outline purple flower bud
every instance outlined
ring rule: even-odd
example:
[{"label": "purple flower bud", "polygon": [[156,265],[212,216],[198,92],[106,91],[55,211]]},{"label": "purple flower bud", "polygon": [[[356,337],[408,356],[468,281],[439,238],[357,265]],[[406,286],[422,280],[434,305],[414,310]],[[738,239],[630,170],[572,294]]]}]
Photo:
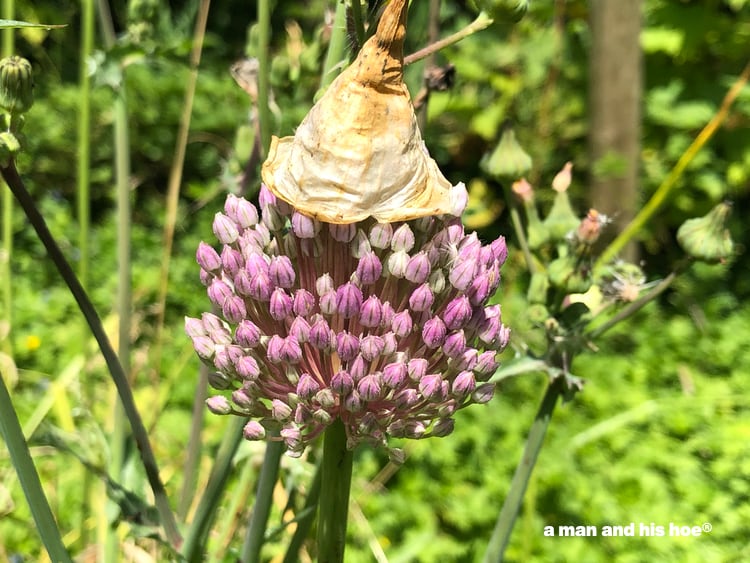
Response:
[{"label": "purple flower bud", "polygon": [[381,326],[384,328],[390,328],[392,324],[393,319],[395,315],[395,312],[389,301],[387,301],[382,304],[382,311]]},{"label": "purple flower bud", "polygon": [[289,419],[292,413],[292,409],[289,405],[278,399],[273,399],[271,409],[271,417],[280,422]]},{"label": "purple flower bud", "polygon": [[476,306],[484,303],[490,295],[491,289],[490,277],[489,273],[485,272],[477,276],[473,281],[467,292],[471,304]]},{"label": "purple flower bud", "polygon": [[408,438],[417,439],[422,438],[426,431],[425,425],[420,421],[408,421],[405,429],[404,436]]},{"label": "purple flower bud", "polygon": [[261,209],[267,206],[271,206],[276,205],[277,201],[276,197],[267,187],[263,182],[260,187],[259,196],[259,206]]},{"label": "purple flower bud", "polygon": [[342,361],[346,362],[354,359],[359,352],[360,345],[359,338],[345,331],[342,331],[336,335],[336,351]]},{"label": "purple flower bud", "polygon": [[394,251],[403,251],[408,253],[414,247],[415,239],[413,232],[406,222],[395,230],[391,242],[391,249]]},{"label": "purple flower bud", "polygon": [[295,272],[289,257],[281,255],[272,257],[269,266],[269,275],[272,283],[276,286],[287,289],[293,287],[296,277]]},{"label": "purple flower bud", "polygon": [[466,291],[473,281],[476,274],[477,266],[477,262],[473,259],[461,260],[459,259],[449,273],[449,281],[454,288],[461,292]]},{"label": "purple flower bud", "polygon": [[442,393],[442,378],[436,374],[431,374],[425,376],[419,380],[419,386],[418,384],[419,391],[423,396],[429,400],[434,401],[442,400],[441,391]]},{"label": "purple flower bud", "polygon": [[330,386],[332,390],[341,395],[346,395],[353,389],[354,381],[350,374],[345,371],[338,371],[331,379]]},{"label": "purple flower bud", "polygon": [[268,243],[264,241],[263,232],[258,230],[259,225],[252,229],[247,229],[243,231],[238,240],[239,248],[245,259],[252,254],[263,254],[265,245]]},{"label": "purple flower bud", "polygon": [[372,295],[366,299],[362,305],[360,312],[360,324],[365,327],[372,328],[378,327],[380,325],[382,317],[382,310],[383,308],[378,297],[374,295]]},{"label": "purple flower bud", "polygon": [[207,290],[209,298],[216,307],[221,308],[226,299],[233,296],[232,288],[225,282],[217,278],[212,281]]},{"label": "purple flower bud", "polygon": [[288,428],[284,428],[279,432],[288,450],[288,455],[293,456],[296,452],[298,458],[301,453],[302,444],[301,439],[302,438],[300,430],[295,428],[290,427]]},{"label": "purple flower bud", "polygon": [[363,377],[369,373],[369,363],[367,363],[361,354],[358,354],[351,362],[349,366],[349,372],[355,383],[360,381]]},{"label": "purple flower bud", "polygon": [[367,401],[373,401],[380,398],[382,388],[381,383],[382,374],[379,371],[365,376],[357,383],[357,390],[362,400]]},{"label": "purple flower bud", "polygon": [[454,429],[455,423],[452,418],[442,418],[433,426],[432,430],[431,435],[435,437],[444,437],[452,433]]},{"label": "purple flower bud", "polygon": [[349,245],[352,258],[360,259],[365,253],[370,252],[372,248],[368,239],[364,232],[360,229],[358,229]]},{"label": "purple flower bud", "polygon": [[297,289],[294,294],[293,310],[295,314],[304,317],[310,315],[314,309],[315,305],[315,298],[307,289]]},{"label": "purple flower bud", "polygon": [[336,313],[337,309],[337,294],[335,290],[331,290],[321,295],[319,302],[319,307],[322,314],[328,315],[332,315]]},{"label": "purple flower bud", "polygon": [[362,291],[357,286],[350,282],[339,287],[336,292],[336,308],[339,314],[344,318],[350,318],[355,316],[359,313],[363,300]]},{"label": "purple flower bud", "polygon": [[206,287],[211,283],[215,276],[202,268],[200,268],[199,277],[201,284]]},{"label": "purple flower bud", "polygon": [[270,269],[269,265],[269,261],[265,255],[255,252],[253,252],[246,255],[245,258],[246,263],[245,268],[248,274],[252,277],[262,272],[262,273],[269,274]]},{"label": "purple flower bud", "polygon": [[398,392],[394,397],[394,402],[399,409],[409,409],[413,407],[421,401],[421,398],[416,389],[408,387]]},{"label": "purple flower bud", "polygon": [[445,324],[439,317],[435,316],[425,323],[422,332],[422,339],[427,347],[433,349],[442,345],[445,340],[447,332]]},{"label": "purple flower bud", "polygon": [[409,298],[409,306],[413,311],[420,312],[429,311],[434,303],[434,294],[427,283],[424,283],[417,287],[412,293]]},{"label": "purple flower bud", "polygon": [[327,273],[317,278],[315,284],[317,296],[321,296],[333,290],[334,286],[333,281],[330,275]]},{"label": "purple flower bud", "polygon": [[507,258],[508,252],[506,244],[505,237],[502,236],[492,242],[490,246],[494,257],[498,262],[498,266],[502,266],[505,262]]},{"label": "purple flower bud", "polygon": [[445,289],[446,285],[445,276],[441,270],[436,270],[432,272],[428,281],[430,287],[435,295],[439,295],[443,293]]},{"label": "purple flower bud", "polygon": [[297,237],[301,239],[312,239],[320,232],[321,223],[313,218],[296,211],[293,212],[291,222],[292,230]]},{"label": "purple flower bud", "polygon": [[428,366],[428,361],[423,358],[414,358],[408,361],[407,368],[407,372],[409,377],[412,381],[416,382],[422,379],[426,374]]},{"label": "purple flower bud", "polygon": [[379,336],[373,335],[369,335],[362,338],[360,346],[361,353],[363,358],[368,361],[373,361],[381,355],[385,346],[384,340]]},{"label": "purple flower bud", "polygon": [[475,403],[482,404],[489,402],[492,398],[494,394],[495,387],[495,383],[485,383],[477,388],[472,394],[472,399]]},{"label": "purple flower bud", "polygon": [[215,344],[222,344],[227,345],[232,342],[231,334],[222,320],[212,313],[204,313],[202,316],[202,320],[208,336],[212,339]]},{"label": "purple flower bud", "polygon": [[300,378],[296,388],[296,392],[299,397],[304,400],[309,400],[321,389],[319,384],[309,373],[305,373],[300,376]]},{"label": "purple flower bud", "polygon": [[256,380],[260,374],[260,368],[254,357],[245,355],[239,359],[239,360],[236,364],[236,370],[238,375],[244,380]]},{"label": "purple flower bud", "polygon": [[229,193],[225,205],[225,213],[236,223],[242,228],[245,229],[255,225],[258,221],[258,214],[257,210],[253,204],[243,198],[239,198]]},{"label": "purple flower bud", "polygon": [[289,337],[295,338],[300,344],[308,342],[311,329],[310,324],[302,317],[296,315],[289,329]]},{"label": "purple flower bud", "polygon": [[409,259],[408,254],[404,251],[396,251],[389,255],[387,262],[388,273],[397,278],[404,278]]},{"label": "purple flower bud", "polygon": [[382,353],[383,356],[390,356],[396,352],[398,348],[398,343],[395,335],[392,331],[388,331],[382,335],[384,346]]},{"label": "purple flower bud", "polygon": [[466,338],[463,330],[459,330],[448,335],[442,348],[443,353],[449,358],[455,358],[463,354],[466,349]]},{"label": "purple flower bud", "polygon": [[295,409],[294,416],[294,420],[295,424],[299,425],[303,425],[307,423],[311,420],[311,413],[309,408],[303,403],[298,403]]},{"label": "purple flower bud", "polygon": [[192,338],[193,347],[200,358],[204,360],[210,360],[213,358],[215,351],[215,344],[212,339],[207,336],[197,336]]},{"label": "purple flower bud", "polygon": [[233,410],[231,405],[227,398],[220,395],[216,395],[208,398],[205,402],[209,410],[214,414],[220,415],[224,415],[231,414]]},{"label": "purple flower bud", "polygon": [[326,321],[322,316],[318,315],[316,320],[312,323],[309,338],[309,343],[314,347],[320,350],[329,350],[333,347],[335,339],[335,335]]},{"label": "purple flower bud", "polygon": [[352,241],[357,231],[356,224],[329,224],[329,232],[332,238],[338,242],[347,243]]},{"label": "purple flower bud", "polygon": [[231,219],[222,213],[216,213],[214,219],[212,229],[218,241],[223,244],[231,244],[238,240],[239,234],[237,226]]},{"label": "purple flower bud", "polygon": [[271,232],[277,232],[284,228],[285,223],[285,219],[276,207],[271,206],[267,206],[262,208],[261,214],[262,222]]},{"label": "purple flower bud", "polygon": [[393,362],[385,366],[383,370],[383,382],[389,387],[394,389],[400,387],[405,382],[407,374],[407,367],[405,362]]},{"label": "purple flower bud", "polygon": [[302,352],[300,344],[295,338],[291,337],[283,338],[283,343],[281,349],[281,360],[291,364],[297,364],[302,358]]},{"label": "purple flower bud", "polygon": [[221,307],[224,318],[229,322],[233,324],[238,323],[246,317],[247,313],[246,307],[243,299],[239,296],[231,295],[224,302]]},{"label": "purple flower bud", "polygon": [[354,390],[346,396],[344,400],[344,409],[349,412],[359,412],[362,408],[362,404],[358,392]]},{"label": "purple flower bud", "polygon": [[244,266],[244,260],[240,252],[228,246],[224,246],[221,255],[222,266],[226,274],[230,277],[234,277]]},{"label": "purple flower bud", "polygon": [[499,316],[492,316],[485,319],[478,329],[478,336],[480,340],[489,346],[498,342],[498,338],[501,334],[501,330],[503,326]]},{"label": "purple flower bud", "polygon": [[217,272],[222,266],[222,262],[217,252],[210,246],[204,242],[200,242],[196,254],[196,259],[201,268],[208,272]]},{"label": "purple flower bud", "polygon": [[274,320],[281,321],[291,314],[293,306],[292,298],[281,288],[276,288],[271,295],[269,305],[269,313]]},{"label": "purple flower bud", "polygon": [[192,338],[199,336],[206,336],[207,332],[203,324],[202,320],[195,318],[185,317],[185,330],[186,334]]},{"label": "purple flower bud", "polygon": [[389,223],[377,223],[370,229],[369,240],[373,248],[382,249],[388,248],[391,242],[393,234],[393,226]]},{"label": "purple flower bud", "polygon": [[469,259],[479,260],[481,252],[481,242],[475,232],[463,238],[459,244],[458,249],[459,250],[458,259],[461,261]]},{"label": "purple flower bud", "polygon": [[476,387],[476,381],[473,372],[469,371],[461,371],[452,382],[452,393],[457,399],[462,400],[467,397],[472,393],[473,393]]},{"label": "purple flower bud", "polygon": [[363,254],[359,260],[356,272],[358,278],[363,285],[370,285],[378,281],[382,273],[382,264],[377,256],[374,252],[370,251]]},{"label": "purple flower bud", "polygon": [[257,402],[252,399],[244,389],[238,389],[233,391],[231,395],[232,402],[241,409],[248,411],[257,407]]},{"label": "purple flower bud", "polygon": [[391,327],[396,336],[403,338],[409,335],[413,328],[413,321],[408,311],[404,310],[394,315],[391,325]]},{"label": "purple flower bud", "polygon": [[431,271],[431,265],[428,257],[425,252],[421,251],[410,258],[407,264],[404,277],[411,282],[418,284],[422,284],[429,278]]},{"label": "purple flower bud", "polygon": [[492,350],[488,350],[479,355],[477,363],[472,370],[479,376],[482,381],[486,380],[489,376],[493,375],[499,366],[499,363],[496,359],[497,353]]},{"label": "purple flower bud", "polygon": [[267,347],[266,353],[268,358],[270,362],[275,363],[280,363],[282,360],[282,349],[284,344],[284,340],[281,336],[277,335],[273,335],[268,342]]},{"label": "purple flower bud", "polygon": [[456,330],[464,327],[471,318],[473,311],[469,300],[466,295],[460,295],[448,303],[442,316],[446,326],[449,330]]},{"label": "purple flower bud", "polygon": [[258,301],[265,302],[269,302],[273,289],[269,275],[262,271],[260,271],[250,278],[248,290],[249,293],[252,298]]},{"label": "purple flower bud", "polygon": [[263,440],[266,436],[266,432],[264,427],[257,421],[251,420],[244,426],[243,431],[243,436],[246,440],[253,441]]},{"label": "purple flower bud", "polygon": [[459,371],[464,370],[473,370],[477,363],[478,359],[478,351],[474,348],[468,348],[450,364],[452,368]]},{"label": "purple flower bud", "polygon": [[252,322],[246,319],[242,319],[235,330],[235,340],[238,345],[248,348],[253,348],[258,345],[260,338],[260,329]]}]

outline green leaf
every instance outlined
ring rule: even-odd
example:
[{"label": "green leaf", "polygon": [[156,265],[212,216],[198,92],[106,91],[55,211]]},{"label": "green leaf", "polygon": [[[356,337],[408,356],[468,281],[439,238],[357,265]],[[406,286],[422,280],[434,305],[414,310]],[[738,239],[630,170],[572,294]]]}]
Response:
[{"label": "green leaf", "polygon": [[15,28],[42,28],[46,29],[59,28],[67,27],[67,24],[43,24],[20,21],[14,20],[10,20],[0,19],[0,29]]}]

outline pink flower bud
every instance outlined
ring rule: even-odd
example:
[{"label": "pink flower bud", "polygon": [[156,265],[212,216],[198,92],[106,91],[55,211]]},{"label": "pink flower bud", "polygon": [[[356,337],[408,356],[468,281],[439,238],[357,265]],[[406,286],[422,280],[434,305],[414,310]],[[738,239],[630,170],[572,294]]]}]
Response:
[{"label": "pink flower bud", "polygon": [[217,272],[222,266],[222,262],[217,252],[210,246],[204,242],[200,242],[196,254],[196,259],[201,268],[208,272]]},{"label": "pink flower bud", "polygon": [[213,227],[213,232],[220,243],[225,244],[231,244],[237,241],[239,234],[236,224],[228,217],[222,213],[216,213],[214,218]]}]

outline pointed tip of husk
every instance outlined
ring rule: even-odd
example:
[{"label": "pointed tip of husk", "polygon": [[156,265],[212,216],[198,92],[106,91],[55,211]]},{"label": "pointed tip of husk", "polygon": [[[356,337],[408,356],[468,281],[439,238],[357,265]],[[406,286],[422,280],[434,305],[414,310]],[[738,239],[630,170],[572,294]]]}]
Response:
[{"label": "pointed tip of husk", "polygon": [[293,137],[274,138],[262,170],[263,181],[274,194],[304,213],[330,223],[353,223],[372,217],[381,222],[408,220],[428,215],[460,214],[465,190],[462,184],[453,187],[440,171],[424,145],[408,91],[403,81],[403,45],[406,29],[407,0],[392,0],[383,12],[376,34],[366,42],[356,60],[333,83],[304,119]]}]

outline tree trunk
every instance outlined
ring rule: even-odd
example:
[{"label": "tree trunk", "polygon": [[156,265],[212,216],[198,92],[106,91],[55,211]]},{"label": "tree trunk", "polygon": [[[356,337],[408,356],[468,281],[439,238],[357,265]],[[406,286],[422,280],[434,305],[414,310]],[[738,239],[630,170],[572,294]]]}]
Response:
[{"label": "tree trunk", "polygon": [[[639,199],[639,179],[642,83],[641,52],[639,38],[641,27],[641,0],[593,0],[590,4],[590,21],[591,37],[589,98],[590,112],[590,127],[589,138],[592,163],[591,201],[592,207],[614,219],[610,239],[633,218]],[[637,260],[637,247],[632,243],[624,251],[622,257],[630,261]]]}]

